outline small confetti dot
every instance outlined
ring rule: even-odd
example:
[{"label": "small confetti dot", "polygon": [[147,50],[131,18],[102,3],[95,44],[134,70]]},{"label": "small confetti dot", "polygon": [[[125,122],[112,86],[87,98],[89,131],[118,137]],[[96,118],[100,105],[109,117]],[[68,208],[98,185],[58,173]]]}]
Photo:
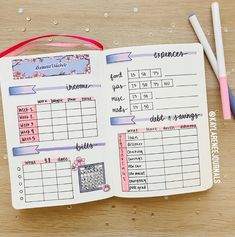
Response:
[{"label": "small confetti dot", "polygon": [[196,214],[199,215],[200,213],[200,211],[198,210],[196,210]]},{"label": "small confetti dot", "polygon": [[3,157],[4,160],[7,160],[8,158],[6,153]]},{"label": "small confetti dot", "polygon": [[173,22],[170,24],[173,29],[175,27],[175,23]]},{"label": "small confetti dot", "polygon": [[107,13],[108,12],[104,13],[104,17],[106,18],[110,15]]},{"label": "small confetti dot", "polygon": [[58,25],[58,21],[57,20],[53,20],[53,24],[56,25]]},{"label": "small confetti dot", "polygon": [[88,32],[91,30],[89,28],[85,28],[85,31]]},{"label": "small confetti dot", "polygon": [[17,214],[15,217],[18,221],[19,217]]},{"label": "small confetti dot", "polygon": [[152,218],[155,214],[153,213],[151,213]]},{"label": "small confetti dot", "polygon": [[207,31],[207,34],[208,36],[211,35],[210,31]]},{"label": "small confetti dot", "polygon": [[170,198],[167,196],[165,196],[164,199],[167,200]]},{"label": "small confetti dot", "polygon": [[105,225],[108,226],[109,226],[109,222],[105,222]]},{"label": "small confetti dot", "polygon": [[153,33],[151,32],[149,32],[149,36],[152,37],[153,35]]},{"label": "small confetti dot", "polygon": [[22,28],[21,31],[24,32],[26,31],[26,28]]},{"label": "small confetti dot", "polygon": [[21,14],[24,12],[24,8],[18,8],[18,13]]},{"label": "small confetti dot", "polygon": [[137,13],[139,10],[137,7],[134,7],[133,10],[133,12]]},{"label": "small confetti dot", "polygon": [[170,33],[174,30],[172,28],[168,28],[168,32]]},{"label": "small confetti dot", "polygon": [[28,21],[31,21],[31,18],[30,17],[26,17],[27,22]]},{"label": "small confetti dot", "polygon": [[133,217],[132,220],[133,221],[135,221],[137,219]]},{"label": "small confetti dot", "polygon": [[71,210],[72,208],[72,206],[70,205],[66,207],[68,208],[66,209]]},{"label": "small confetti dot", "polygon": [[120,43],[116,40],[114,41],[113,42],[114,45],[118,45]]},{"label": "small confetti dot", "polygon": [[199,201],[201,201],[201,198],[196,199]]},{"label": "small confetti dot", "polygon": [[233,72],[235,72],[235,69],[233,68],[230,70]]},{"label": "small confetti dot", "polygon": [[112,205],[112,208],[116,208],[116,205]]},{"label": "small confetti dot", "polygon": [[48,41],[51,42],[54,40],[50,38],[49,37]]},{"label": "small confetti dot", "polygon": [[224,32],[228,33],[226,32],[228,32],[228,27],[224,27]]}]

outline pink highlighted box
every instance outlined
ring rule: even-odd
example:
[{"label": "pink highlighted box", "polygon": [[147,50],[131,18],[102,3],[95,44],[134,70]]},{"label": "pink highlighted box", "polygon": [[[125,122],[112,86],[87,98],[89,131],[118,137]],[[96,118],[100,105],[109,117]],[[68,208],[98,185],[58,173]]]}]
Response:
[{"label": "pink highlighted box", "polygon": [[127,156],[126,145],[126,134],[124,133],[122,133],[118,135],[119,147],[119,151],[120,167],[121,171],[122,187],[123,192],[128,192],[129,190],[129,185],[128,168]]},{"label": "pink highlighted box", "polygon": [[29,128],[23,129],[19,129],[20,133],[20,136],[34,135],[38,134],[38,128],[36,127],[34,128]]},{"label": "pink highlighted box", "polygon": [[20,113],[29,113],[36,112],[36,105],[28,105],[26,106],[17,106],[17,112]]},{"label": "pink highlighted box", "polygon": [[31,128],[38,127],[38,123],[37,120],[31,120],[27,121],[23,121],[19,122],[19,127],[20,129],[27,128]]},{"label": "pink highlighted box", "polygon": [[37,113],[21,113],[19,114],[18,115],[18,120],[20,121],[35,120],[37,119]]},{"label": "pink highlighted box", "polygon": [[20,136],[20,143],[28,143],[35,142],[39,142],[39,136],[37,135],[28,135],[24,136]]}]

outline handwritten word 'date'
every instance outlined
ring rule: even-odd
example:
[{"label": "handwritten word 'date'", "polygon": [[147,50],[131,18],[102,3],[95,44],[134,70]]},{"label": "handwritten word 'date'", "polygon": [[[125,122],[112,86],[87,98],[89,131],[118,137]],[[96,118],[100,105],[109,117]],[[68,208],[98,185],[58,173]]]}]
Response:
[{"label": "handwritten word 'date'", "polygon": [[111,81],[115,81],[113,80],[121,78],[123,77],[122,72],[121,72],[117,74],[111,74],[110,77]]},{"label": "handwritten word 'date'", "polygon": [[82,144],[78,144],[77,142],[76,146],[76,150],[78,151],[90,149],[94,149],[92,148],[94,147],[92,143],[88,143],[86,142]]},{"label": "handwritten word 'date'", "polygon": [[114,84],[116,85],[112,85],[112,88],[115,93],[116,90],[123,89],[125,86],[126,88],[126,85],[118,84]]}]

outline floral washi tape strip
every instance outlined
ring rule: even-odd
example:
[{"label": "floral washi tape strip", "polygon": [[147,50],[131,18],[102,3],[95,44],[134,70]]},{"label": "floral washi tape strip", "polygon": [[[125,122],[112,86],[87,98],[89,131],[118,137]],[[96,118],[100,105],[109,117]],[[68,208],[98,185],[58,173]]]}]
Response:
[{"label": "floral washi tape strip", "polygon": [[90,74],[91,70],[90,63],[90,59],[88,54],[77,54],[75,55],[58,56],[46,57],[28,58],[22,59],[16,59],[12,61],[13,78],[14,80],[34,78],[37,77],[44,77],[64,75]]}]

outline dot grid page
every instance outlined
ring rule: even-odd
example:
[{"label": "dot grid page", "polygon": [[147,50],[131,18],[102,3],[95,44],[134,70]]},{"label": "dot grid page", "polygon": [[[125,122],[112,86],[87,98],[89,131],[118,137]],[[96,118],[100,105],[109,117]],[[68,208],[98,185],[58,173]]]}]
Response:
[{"label": "dot grid page", "polygon": [[203,51],[200,44],[185,44],[181,45],[173,45],[143,46],[106,50],[106,69],[107,89],[111,105],[109,109],[113,138],[112,139],[114,146],[110,147],[111,154],[117,154],[116,165],[114,169],[115,177],[121,177],[114,181],[117,188],[116,195],[123,197],[136,197],[159,196],[200,191],[208,189],[212,186],[212,178],[208,124],[208,119]]}]

